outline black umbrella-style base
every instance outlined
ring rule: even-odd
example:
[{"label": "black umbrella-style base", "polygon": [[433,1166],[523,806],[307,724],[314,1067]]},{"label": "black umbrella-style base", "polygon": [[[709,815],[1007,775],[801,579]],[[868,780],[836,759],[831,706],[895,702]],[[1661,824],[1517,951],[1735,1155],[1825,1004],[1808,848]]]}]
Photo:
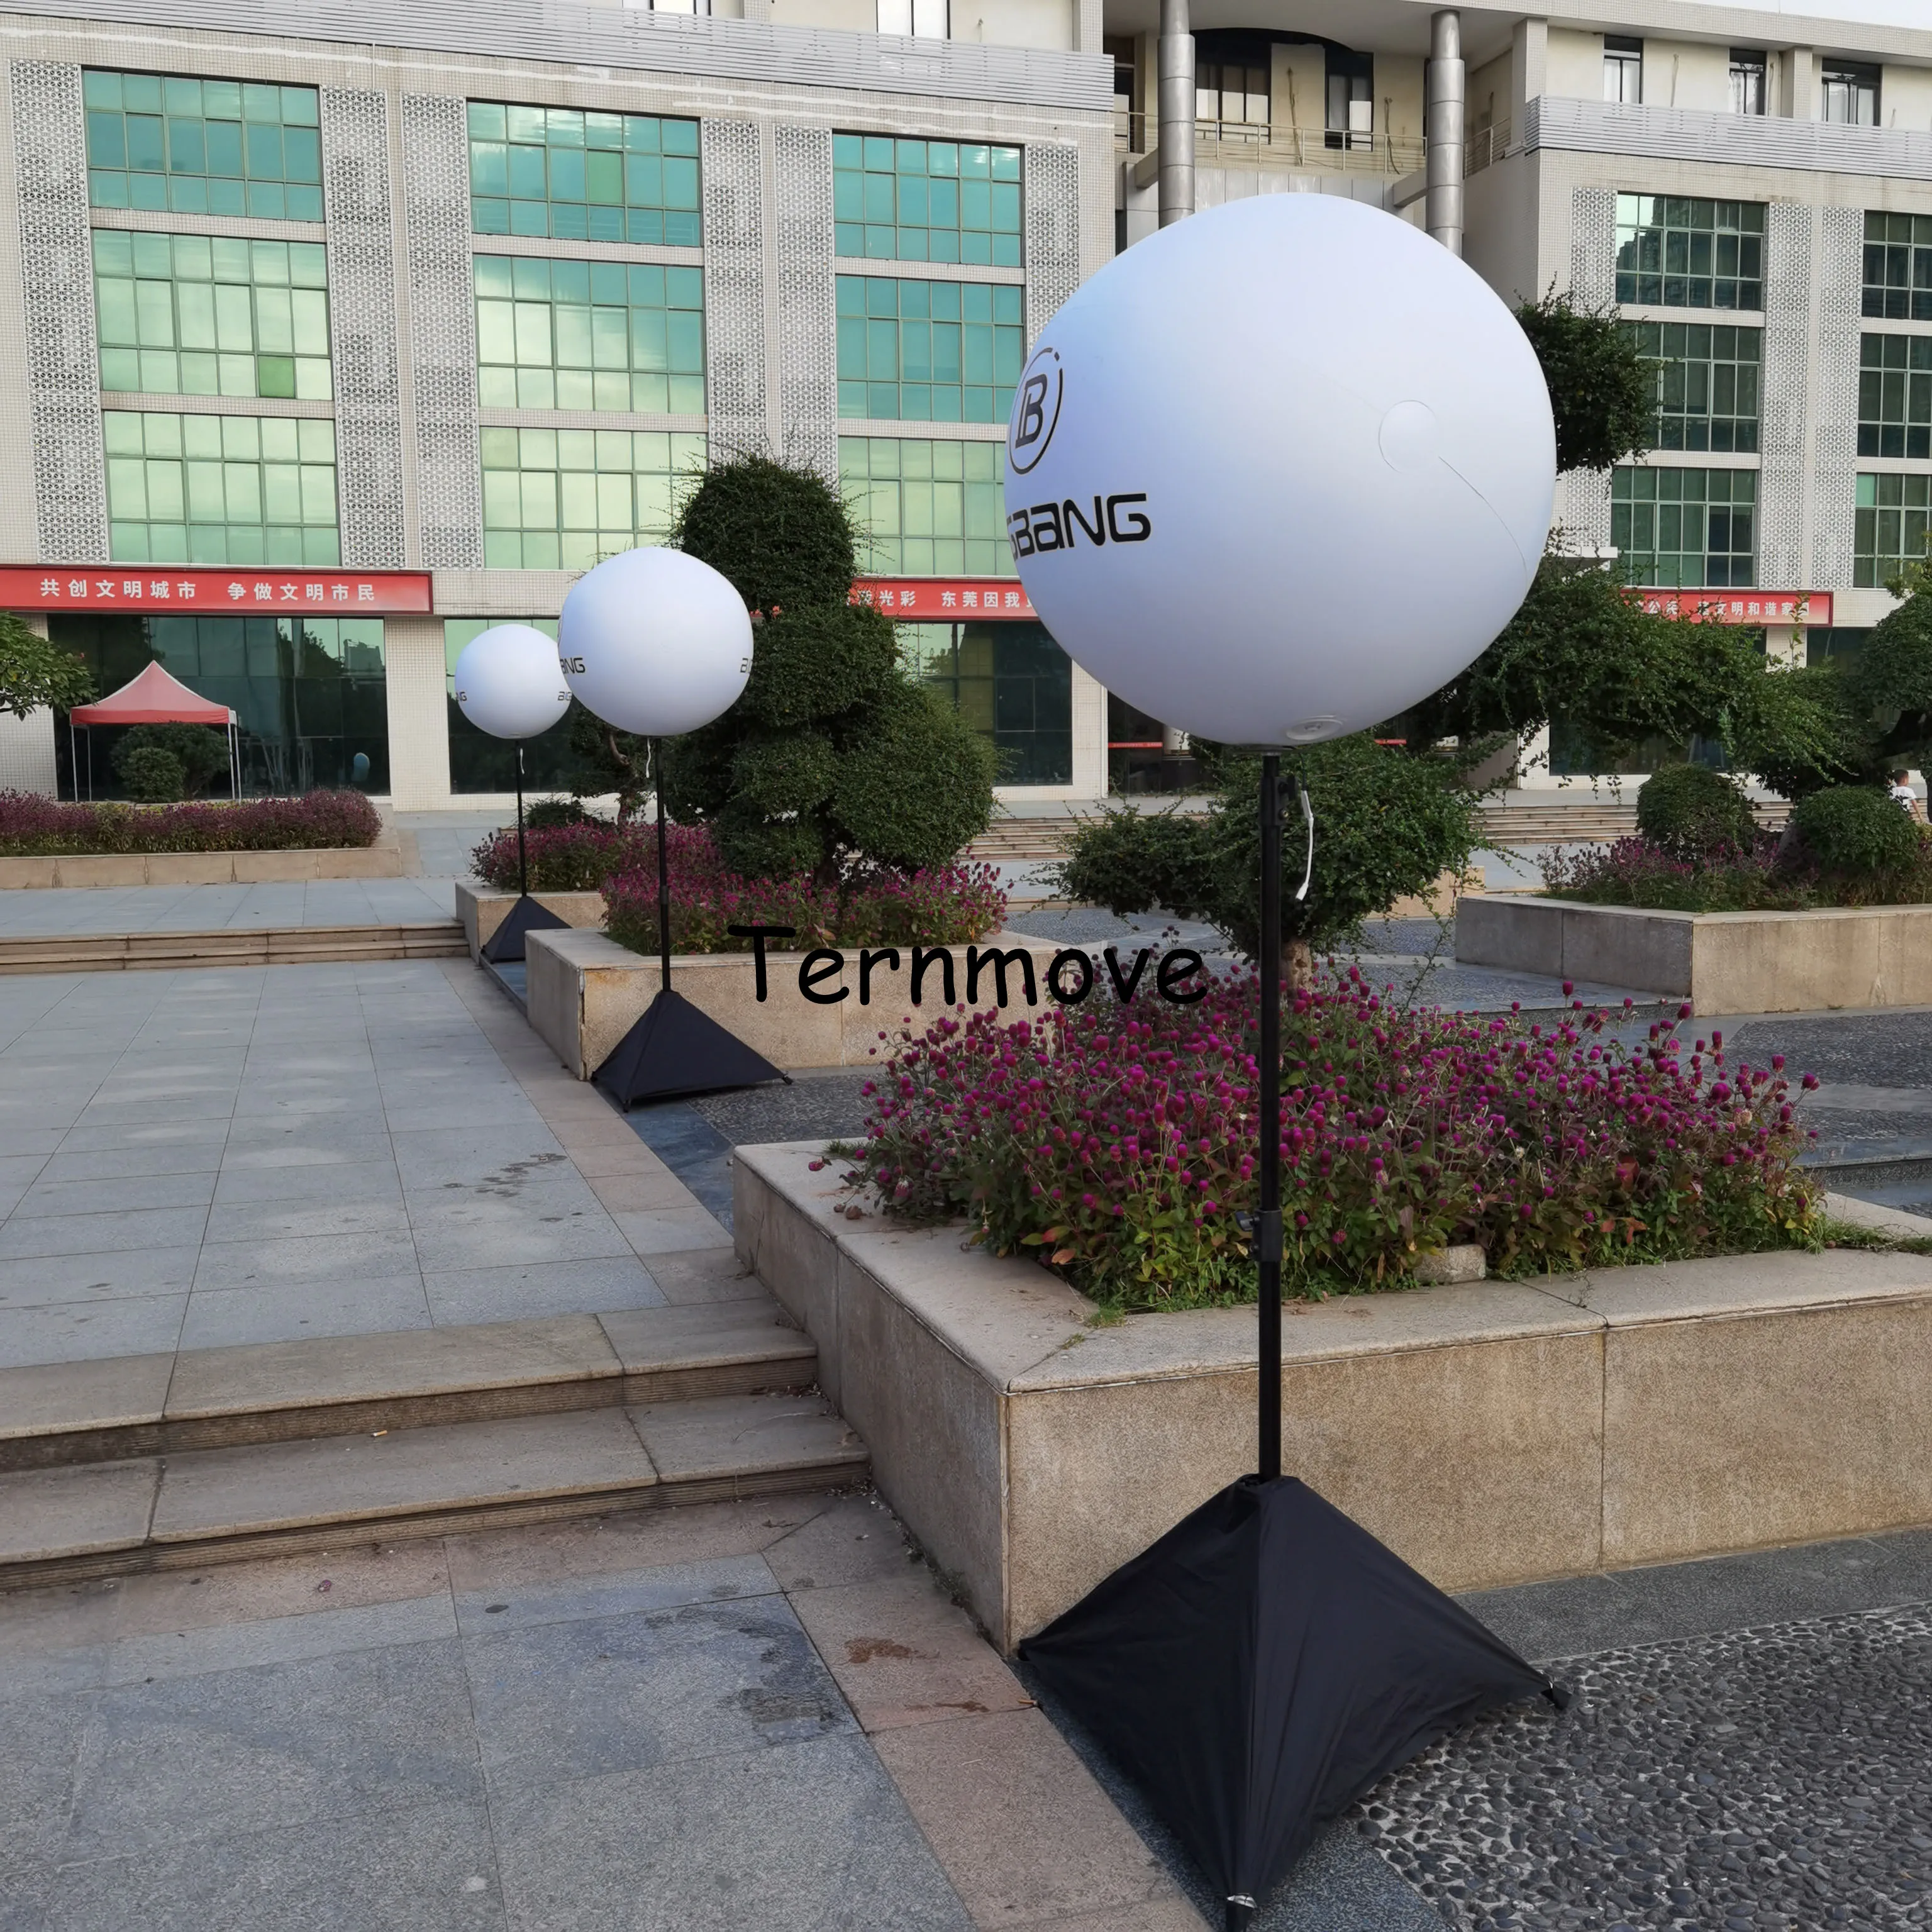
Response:
[{"label": "black umbrella-style base", "polygon": [[490,964],[514,963],[525,959],[525,934],[530,931],[564,928],[568,922],[542,905],[538,901],[526,894],[519,896],[488,942],[481,950],[482,959]]},{"label": "black umbrella-style base", "polygon": [[1538,1694],[1564,1702],[1561,1692],[1474,1618],[1298,1479],[1246,1478],[1228,1486],[1020,1648],[1046,1687],[1134,1780],[1225,1901],[1228,1928],[1245,1926],[1318,1830],[1386,1774],[1459,1726],[1489,1710]]},{"label": "black umbrella-style base", "polygon": [[592,1077],[595,1084],[604,1090],[625,1112],[642,1101],[753,1086],[774,1081],[790,1082],[786,1075],[671,988],[661,991]]}]

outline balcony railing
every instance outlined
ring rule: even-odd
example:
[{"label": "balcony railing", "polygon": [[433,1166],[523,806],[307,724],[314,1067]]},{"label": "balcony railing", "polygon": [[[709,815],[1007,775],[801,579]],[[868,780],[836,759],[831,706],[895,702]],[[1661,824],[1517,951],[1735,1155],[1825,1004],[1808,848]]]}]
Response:
[{"label": "balcony railing", "polygon": [[[1258,165],[1272,167],[1400,175],[1423,166],[1424,142],[1413,137],[1330,134],[1322,130],[1223,120],[1198,119],[1196,123],[1196,161],[1211,165]],[[1146,155],[1158,144],[1155,116],[1115,108],[1114,127],[1117,151]]]},{"label": "balcony railing", "polygon": [[1506,122],[1479,129],[1466,140],[1465,152],[1465,174],[1473,175],[1503,158],[1510,146],[1511,124]]}]

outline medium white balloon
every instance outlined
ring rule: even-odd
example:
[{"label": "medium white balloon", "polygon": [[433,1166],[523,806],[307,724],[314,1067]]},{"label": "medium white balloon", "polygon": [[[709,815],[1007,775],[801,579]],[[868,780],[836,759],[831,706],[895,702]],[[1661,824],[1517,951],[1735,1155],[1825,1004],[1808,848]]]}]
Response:
[{"label": "medium white balloon", "polygon": [[624,552],[599,564],[580,579],[566,596],[560,622],[559,652],[572,691],[591,711],[622,730],[648,736],[677,735],[707,724],[729,709],[744,689],[753,658],[752,627],[742,599],[728,580],[704,562],[680,551],[648,547]]},{"label": "medium white balloon", "polygon": [[1020,380],[1009,427],[1005,502],[1022,578],[1039,615],[1069,654],[1109,689],[1165,723],[1231,743],[1290,745],[1335,736],[1388,718],[1438,688],[1478,656],[1513,615],[1532,581],[1550,525],[1555,480],[1554,424],[1539,364],[1515,318],[1473,270],[1408,224],[1339,196],[1286,193],[1238,200],[1160,231],[1114,260],[1072,296],[1044,330]]},{"label": "medium white balloon", "polygon": [[507,624],[487,629],[471,640],[460,654],[452,676],[456,698],[462,714],[480,730],[501,739],[521,740],[538,735],[563,718],[572,697],[560,671],[555,642],[529,625]]}]

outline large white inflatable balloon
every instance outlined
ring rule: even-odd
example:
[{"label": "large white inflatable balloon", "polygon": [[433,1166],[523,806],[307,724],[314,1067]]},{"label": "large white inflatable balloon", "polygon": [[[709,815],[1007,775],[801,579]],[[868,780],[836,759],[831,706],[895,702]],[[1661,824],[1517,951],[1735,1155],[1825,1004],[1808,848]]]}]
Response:
[{"label": "large white inflatable balloon", "polygon": [[743,691],[751,668],[753,646],[750,620],[742,598],[728,579],[707,565],[680,551],[648,547],[623,552],[592,568],[571,589],[562,609],[557,649],[570,688],[590,710],[621,730],[646,736],[674,736],[700,728],[726,711]]},{"label": "large white inflatable balloon", "polygon": [[1408,224],[1339,196],[1282,193],[1231,202],[1160,231],[1117,257],[1077,292],[1043,330],[1018,385],[1008,430],[1006,509],[1022,580],[1052,634],[1097,680],[1154,718],[1198,735],[1239,744],[1288,746],[1339,736],[1391,717],[1454,676],[1502,629],[1529,587],[1550,524],[1556,471],[1552,416],[1538,359],[1509,310],[1464,262]]},{"label": "large white inflatable balloon", "polygon": [[559,670],[556,645],[544,634],[526,625],[507,624],[487,629],[472,639],[460,655],[452,676],[457,702],[464,716],[479,729],[497,737],[518,740],[536,736],[561,719],[567,711],[572,695]]}]

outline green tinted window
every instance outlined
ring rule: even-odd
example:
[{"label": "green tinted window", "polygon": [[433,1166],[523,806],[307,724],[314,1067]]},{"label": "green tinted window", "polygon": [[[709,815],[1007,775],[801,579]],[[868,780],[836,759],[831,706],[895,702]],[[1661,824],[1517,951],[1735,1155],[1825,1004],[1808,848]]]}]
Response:
[{"label": "green tinted window", "polygon": [[465,717],[455,698],[454,669],[464,648],[482,632],[508,622],[526,624],[554,640],[559,625],[555,617],[446,618],[444,621],[448,760],[451,791],[458,794],[507,794],[517,786],[520,753],[524,785],[530,791],[568,790],[580,765],[569,745],[576,706],[534,737],[514,742],[485,734]]},{"label": "green tinted window", "polygon": [[1016,574],[1004,520],[1004,446],[1000,442],[843,437],[838,444],[841,484],[870,544],[862,553],[862,568],[879,574],[985,576]]},{"label": "green tinted window", "polygon": [[836,251],[844,256],[1019,267],[1022,264],[1022,149],[1017,146],[837,134],[834,137]]},{"label": "green tinted window", "polygon": [[841,417],[915,421],[998,422],[1006,418],[1024,357],[1024,292],[1018,286],[842,276],[837,278],[838,410]]},{"label": "green tinted window", "polygon": [[1761,330],[1737,326],[1642,322],[1624,324],[1642,354],[1658,359],[1658,410],[1652,446],[1668,449],[1750,452],[1758,450],[1760,400]]},{"label": "green tinted window", "polygon": [[603,410],[697,415],[705,410],[703,276],[696,268],[479,256],[474,260],[480,400],[484,407]]},{"label": "green tinted window", "polygon": [[332,394],[325,248],[314,244],[94,230],[93,242],[101,385],[107,391],[328,400]]},{"label": "green tinted window", "polygon": [[91,200],[95,206],[312,221],[323,219],[318,94],[316,88],[91,70],[82,75]]},{"label": "green tinted window", "polygon": [[695,247],[701,244],[697,121],[473,101],[468,110],[472,220],[475,232]]},{"label": "green tinted window", "polygon": [[112,558],[118,561],[220,565],[334,566],[339,562],[334,422],[329,419],[108,412],[103,414]]},{"label": "green tinted window", "polygon": [[1862,313],[1868,318],[1932,321],[1932,216],[1870,212],[1866,214]]},{"label": "green tinted window", "polygon": [[1755,584],[1754,527],[1757,474],[1748,470],[1630,467],[1613,471],[1612,539],[1632,580],[1648,587],[1749,587]]},{"label": "green tinted window", "polygon": [[1858,441],[1859,455],[1923,459],[1932,456],[1932,337],[1866,334],[1862,339]]},{"label": "green tinted window", "polygon": [[584,569],[624,549],[662,541],[674,520],[675,489],[704,466],[706,438],[701,434],[487,428],[481,430],[485,563],[496,568]]},{"label": "green tinted window", "polygon": [[1858,587],[1882,588],[1908,564],[1923,562],[1928,556],[1928,533],[1932,531],[1932,477],[1926,475],[1861,475],[1856,478],[1853,584]]},{"label": "green tinted window", "polygon": [[1072,783],[1071,662],[1045,628],[1036,622],[961,622],[898,626],[901,658],[909,670],[944,698],[996,749],[998,781],[1004,784],[1065,784]]},{"label": "green tinted window", "polygon": [[1616,299],[1619,302],[1700,308],[1758,310],[1762,308],[1764,205],[1679,196],[1620,194],[1617,200]]}]

